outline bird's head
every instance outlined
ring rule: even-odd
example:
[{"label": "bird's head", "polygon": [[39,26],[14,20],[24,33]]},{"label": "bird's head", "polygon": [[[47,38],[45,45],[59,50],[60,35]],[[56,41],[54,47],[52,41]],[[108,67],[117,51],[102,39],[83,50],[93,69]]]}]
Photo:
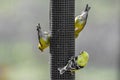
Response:
[{"label": "bird's head", "polygon": [[89,59],[89,55],[86,51],[82,51],[80,54],[80,55],[88,60]]}]

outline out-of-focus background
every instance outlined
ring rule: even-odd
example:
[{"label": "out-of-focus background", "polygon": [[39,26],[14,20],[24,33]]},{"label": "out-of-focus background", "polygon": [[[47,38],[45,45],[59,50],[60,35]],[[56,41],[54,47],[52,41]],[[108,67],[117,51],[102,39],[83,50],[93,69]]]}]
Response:
[{"label": "out-of-focus background", "polygon": [[[37,46],[38,42],[37,37],[36,26],[40,21],[43,30],[48,31],[49,31],[49,0],[0,0],[0,80],[50,80],[50,70],[49,72],[50,67],[49,56],[50,56],[49,52],[49,48],[48,48],[42,53],[38,50]],[[120,74],[118,70],[119,56],[119,24],[119,10],[119,4],[118,0],[75,0],[76,6],[75,10],[76,14],[76,16],[79,15],[84,8],[87,3],[91,6],[91,8],[86,26],[82,32],[81,32],[79,37],[76,40],[76,53],[77,55],[80,51],[85,50],[90,54],[90,59],[88,64],[85,68],[80,70],[76,72],[76,80],[118,80],[118,75]]]}]

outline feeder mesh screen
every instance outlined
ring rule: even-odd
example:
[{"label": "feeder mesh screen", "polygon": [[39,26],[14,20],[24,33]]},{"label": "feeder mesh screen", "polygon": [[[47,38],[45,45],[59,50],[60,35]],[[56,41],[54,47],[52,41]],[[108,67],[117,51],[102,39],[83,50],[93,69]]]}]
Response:
[{"label": "feeder mesh screen", "polygon": [[59,71],[58,70],[59,67],[63,67],[67,64],[68,60],[72,57],[70,56],[74,56],[75,51],[75,47],[74,30],[74,12],[75,0],[51,0],[50,3],[50,26],[52,30],[51,35],[52,35],[50,41],[50,45],[51,61],[51,80],[75,80],[75,74],[72,75],[69,71],[64,73],[65,74],[60,75]]}]

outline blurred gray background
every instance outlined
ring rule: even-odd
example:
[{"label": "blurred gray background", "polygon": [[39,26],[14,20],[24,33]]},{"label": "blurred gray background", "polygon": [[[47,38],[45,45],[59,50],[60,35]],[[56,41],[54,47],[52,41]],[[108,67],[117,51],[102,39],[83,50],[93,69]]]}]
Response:
[{"label": "blurred gray background", "polygon": [[[0,80],[50,80],[50,70],[49,72],[50,66],[50,59],[49,48],[48,48],[42,53],[39,51],[37,47],[38,43],[36,27],[37,23],[41,22],[42,29],[46,31],[49,31],[49,0],[0,0],[0,72]],[[85,50],[90,54],[90,59],[88,64],[85,68],[80,70],[76,72],[76,80],[118,80],[118,75],[120,74],[118,70],[119,54],[119,10],[119,1],[117,0],[75,0],[76,5],[75,8],[75,16],[79,15],[85,7],[86,4],[90,4],[88,5],[92,7],[89,13],[88,20],[86,26],[82,32],[81,32],[79,37],[75,40],[76,42],[75,46],[76,48],[76,56],[80,51]]]}]

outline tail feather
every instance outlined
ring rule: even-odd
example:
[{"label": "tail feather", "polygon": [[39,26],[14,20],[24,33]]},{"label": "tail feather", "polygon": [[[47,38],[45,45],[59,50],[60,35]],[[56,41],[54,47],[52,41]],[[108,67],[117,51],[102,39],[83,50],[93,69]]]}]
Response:
[{"label": "tail feather", "polygon": [[63,68],[58,68],[59,71],[61,75],[67,70]]},{"label": "tail feather", "polygon": [[85,10],[85,11],[89,11],[91,7],[87,6],[89,5],[87,3]]}]

